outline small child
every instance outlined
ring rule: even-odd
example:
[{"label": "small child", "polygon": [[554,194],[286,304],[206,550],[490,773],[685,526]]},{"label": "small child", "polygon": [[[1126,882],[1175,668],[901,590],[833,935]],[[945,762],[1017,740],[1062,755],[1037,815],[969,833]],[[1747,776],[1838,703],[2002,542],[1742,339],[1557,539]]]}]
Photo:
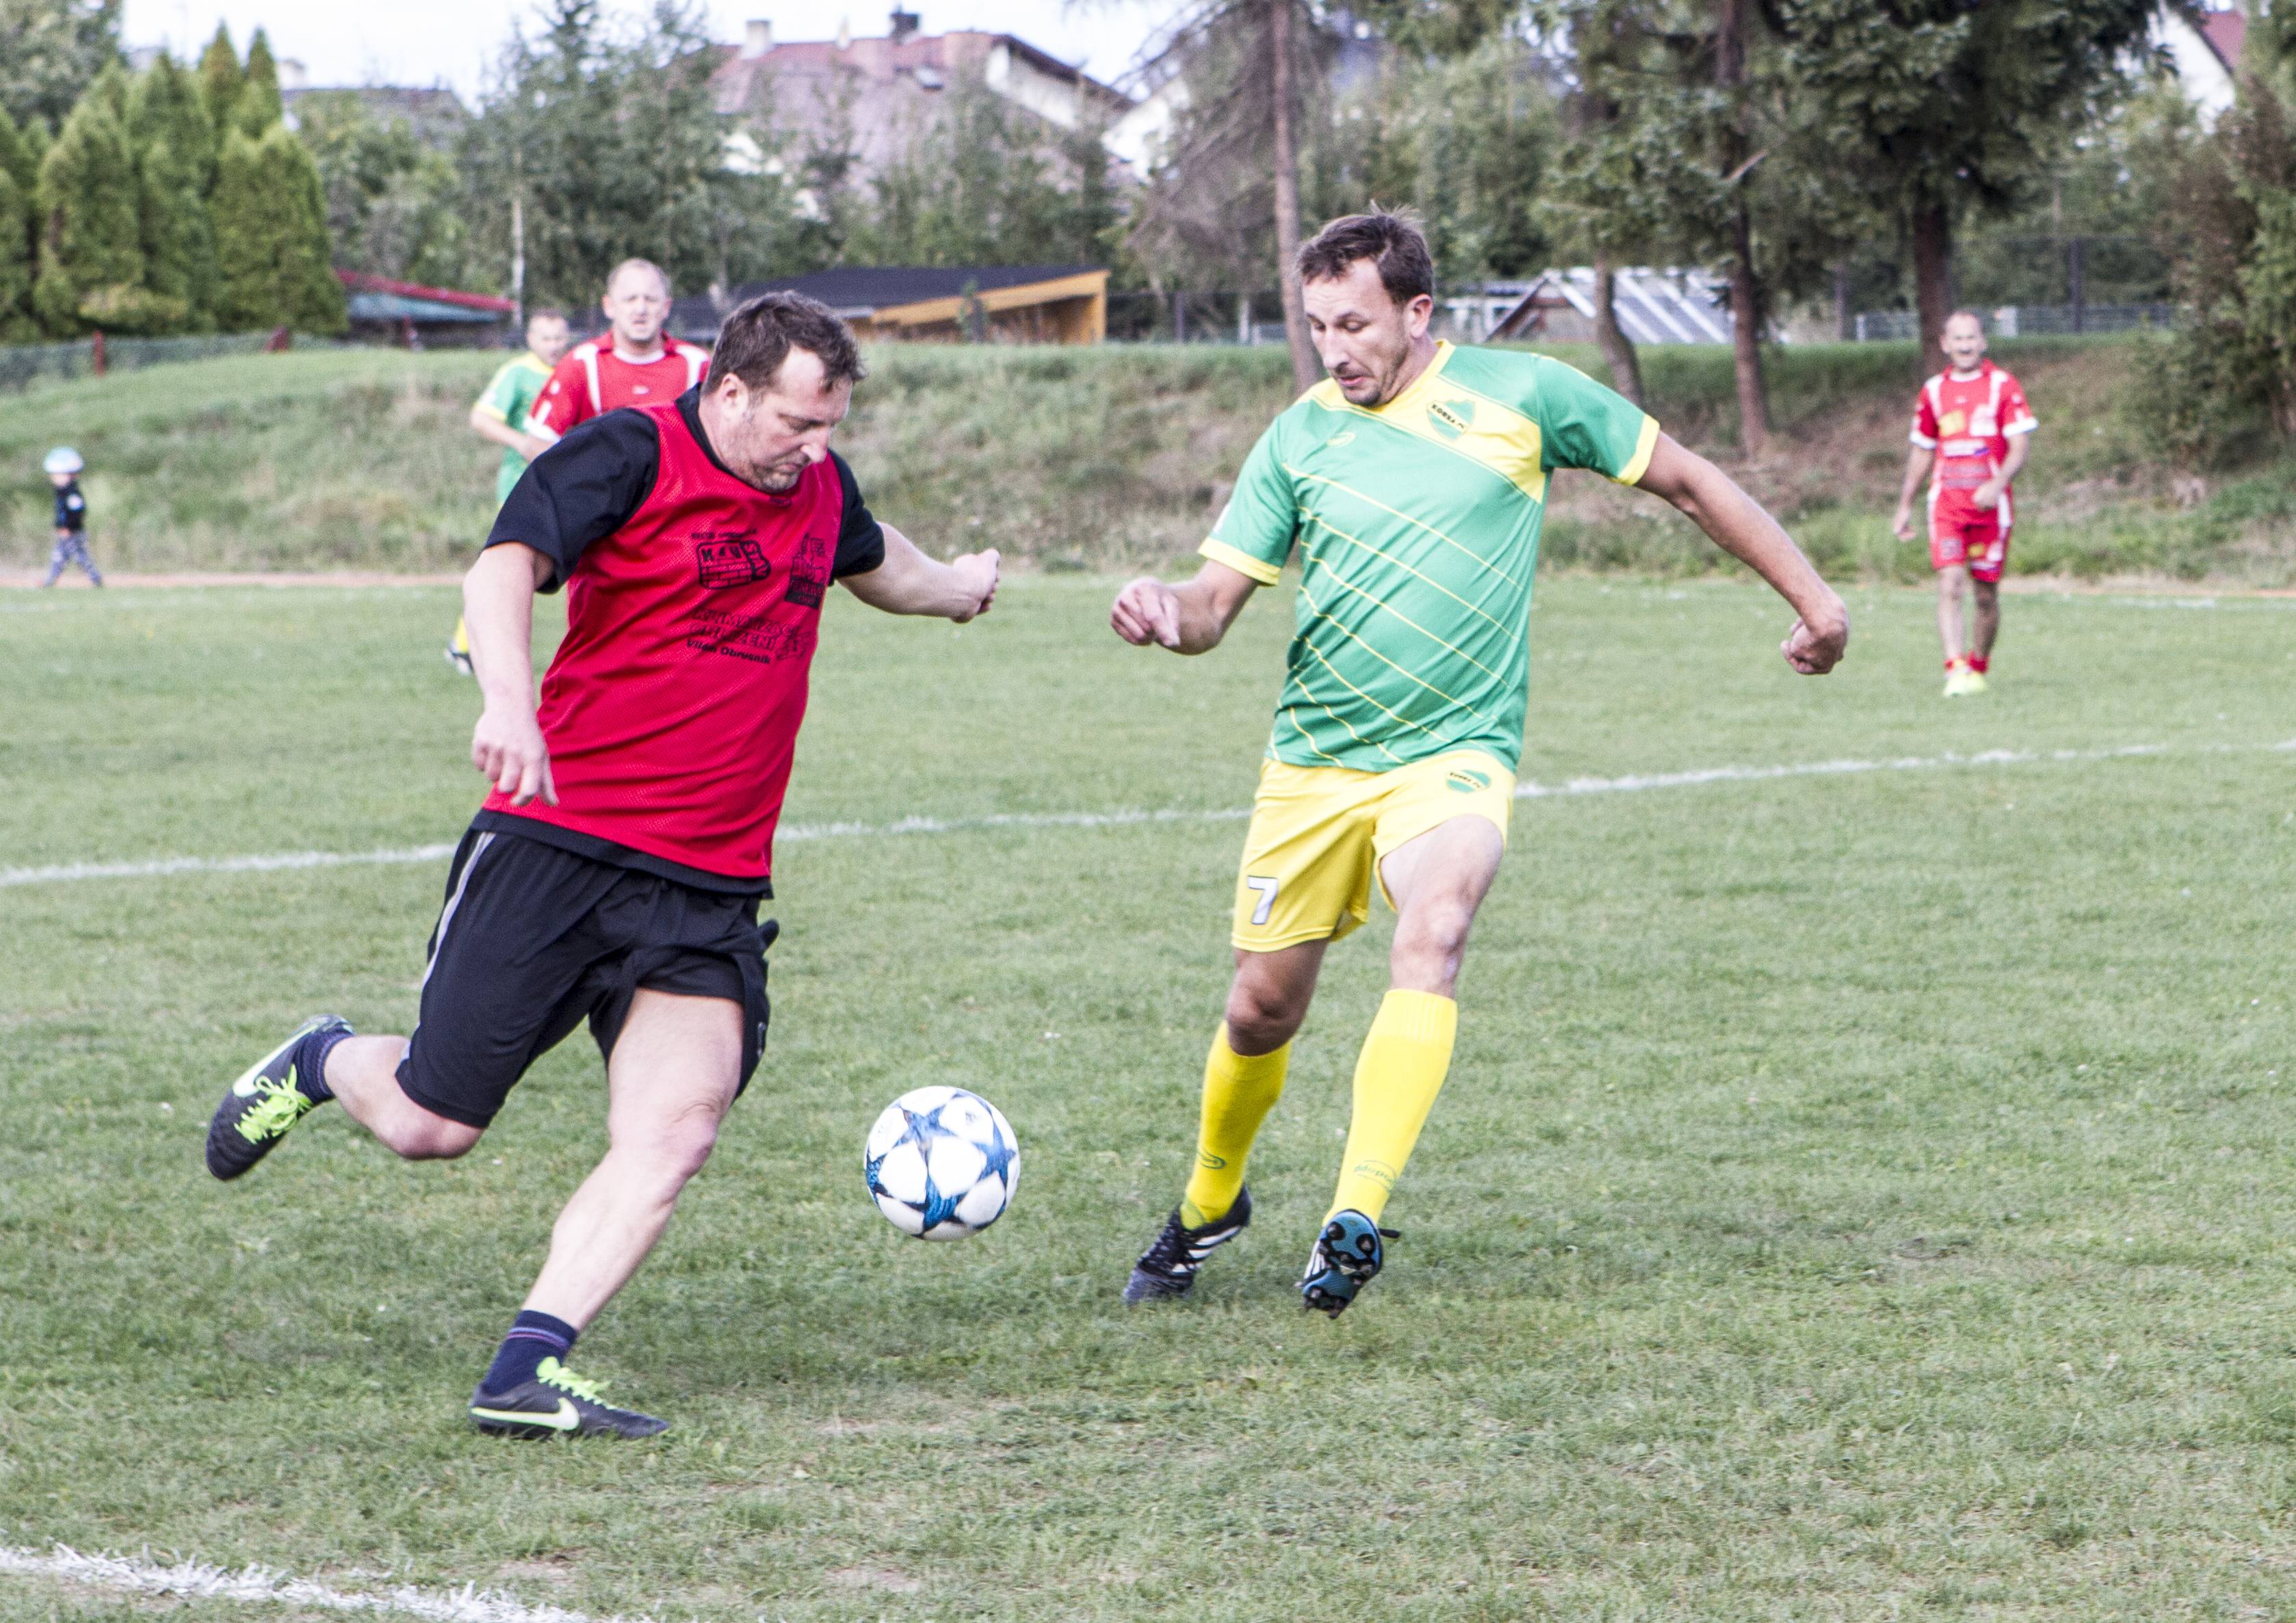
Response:
[{"label": "small child", "polygon": [[104,583],[87,549],[85,534],[86,501],[76,479],[86,464],[78,452],[67,446],[53,449],[44,460],[44,469],[55,490],[53,521],[55,541],[48,572],[43,586],[53,586],[68,563],[75,562],[85,570],[94,586],[100,588]]}]

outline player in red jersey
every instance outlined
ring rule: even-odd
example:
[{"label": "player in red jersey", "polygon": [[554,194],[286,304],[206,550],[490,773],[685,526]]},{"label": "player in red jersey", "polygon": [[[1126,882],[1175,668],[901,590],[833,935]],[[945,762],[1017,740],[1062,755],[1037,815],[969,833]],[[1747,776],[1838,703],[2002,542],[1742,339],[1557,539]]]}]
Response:
[{"label": "player in red jersey", "polygon": [[[1919,393],[1911,434],[1912,447],[1892,529],[1902,541],[1915,538],[1911,505],[1924,477],[1934,468],[1928,508],[1931,561],[1940,582],[1938,614],[1946,666],[1946,697],[1981,693],[1999,624],[1998,584],[2004,570],[2013,525],[2012,482],[2029,457],[2031,433],[2039,426],[2015,377],[1986,359],[1987,340],[1979,316],[1964,309],[1949,316],[1941,337],[1948,370],[1929,379]],[[1974,594],[1972,637],[1964,643],[1962,599],[1965,591]]]},{"label": "player in red jersey", "polygon": [[622,406],[654,405],[671,400],[700,381],[710,361],[708,349],[667,336],[663,329],[671,309],[671,290],[666,274],[650,261],[633,258],[619,264],[610,275],[602,307],[611,326],[605,337],[583,341],[567,351],[536,398],[525,424],[526,432],[548,444],[578,424]]},{"label": "player in red jersey", "polygon": [[[472,755],[494,788],[454,857],[421,988],[414,1036],[359,1036],[333,1016],[310,1021],[232,1084],[210,1124],[207,1164],[219,1179],[242,1176],[309,1111],[332,1097],[390,1149],[410,1160],[459,1157],[473,1147],[527,1068],[586,1019],[607,1063],[609,1151],[558,1217],[546,1263],[469,1405],[480,1430],[510,1436],[654,1434],[665,1422],[607,1403],[563,1364],[577,1337],[645,1258],[759,1060],[768,1020],[765,955],[778,930],[758,909],[771,896],[771,846],[802,716],[824,598],[833,580],[884,611],[968,620],[989,608],[998,578],[995,551],[937,563],[868,512],[849,467],[827,447],[863,370],[850,333],[828,308],[792,293],[754,299],[727,317],[705,383],[665,401],[593,419],[537,456],[506,502],[464,591],[483,708]],[[565,585],[569,623],[536,701],[529,649],[533,596]]]}]

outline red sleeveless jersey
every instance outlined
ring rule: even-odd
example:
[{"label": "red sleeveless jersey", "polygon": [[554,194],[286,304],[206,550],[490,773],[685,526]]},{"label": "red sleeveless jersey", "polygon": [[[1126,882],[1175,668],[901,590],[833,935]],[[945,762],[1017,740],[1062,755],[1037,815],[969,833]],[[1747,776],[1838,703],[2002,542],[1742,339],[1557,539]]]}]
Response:
[{"label": "red sleeveless jersey", "polygon": [[490,794],[485,810],[539,822],[714,875],[764,883],[806,701],[822,603],[834,570],[848,488],[832,458],[808,467],[787,496],[763,493],[720,468],[695,438],[676,402],[637,408],[659,436],[659,464],[651,490],[617,529],[583,548],[568,578],[569,626],[543,683],[539,715],[560,804],[512,807],[504,793]]}]

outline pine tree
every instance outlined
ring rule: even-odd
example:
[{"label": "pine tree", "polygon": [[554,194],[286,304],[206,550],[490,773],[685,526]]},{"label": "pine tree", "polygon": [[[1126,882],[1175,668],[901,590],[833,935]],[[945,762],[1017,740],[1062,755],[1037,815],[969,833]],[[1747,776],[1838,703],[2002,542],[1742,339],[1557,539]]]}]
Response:
[{"label": "pine tree", "polygon": [[30,291],[37,267],[33,201],[37,185],[37,162],[31,147],[4,111],[0,107],[0,341],[23,341],[37,334],[31,316]]},{"label": "pine tree", "polygon": [[127,70],[120,62],[115,61],[107,64],[90,86],[86,94],[102,99],[107,111],[124,127],[127,124],[131,86]]},{"label": "pine tree", "polygon": [[163,138],[143,149],[137,159],[143,245],[145,258],[144,286],[152,295],[182,312],[169,324],[177,331],[210,329],[217,292],[217,251],[207,201],[198,183],[204,146],[186,155]]},{"label": "pine tree", "polygon": [[178,160],[193,165],[195,189],[203,200],[213,186],[215,133],[196,79],[163,53],[135,83],[130,97],[127,127],[131,144],[139,153],[163,141],[173,148]]},{"label": "pine tree", "polygon": [[226,131],[232,127],[234,112],[244,81],[242,67],[226,25],[219,23],[216,33],[201,57],[195,73],[212,128],[217,157],[219,162]]},{"label": "pine tree", "polygon": [[144,288],[144,270],[135,171],[124,130],[109,111],[104,97],[92,94],[79,102],[42,162],[37,193],[39,258],[33,307],[41,324],[56,337],[72,336],[95,324],[142,331],[158,316]]},{"label": "pine tree", "polygon": [[242,83],[233,114],[238,129],[259,142],[271,126],[283,120],[283,104],[279,88],[276,67],[264,29],[257,28],[248,53]]},{"label": "pine tree", "polygon": [[340,332],[346,324],[343,293],[330,267],[322,191],[312,160],[283,124],[275,124],[259,143],[235,127],[226,135],[212,208],[220,281],[217,316],[226,331],[257,330],[285,324],[310,332]]},{"label": "pine tree", "polygon": [[[30,212],[26,195],[7,167],[0,164],[0,342],[23,342],[37,337],[37,328],[29,312],[35,265],[28,228]],[[0,111],[0,126],[6,123],[5,111]]]}]

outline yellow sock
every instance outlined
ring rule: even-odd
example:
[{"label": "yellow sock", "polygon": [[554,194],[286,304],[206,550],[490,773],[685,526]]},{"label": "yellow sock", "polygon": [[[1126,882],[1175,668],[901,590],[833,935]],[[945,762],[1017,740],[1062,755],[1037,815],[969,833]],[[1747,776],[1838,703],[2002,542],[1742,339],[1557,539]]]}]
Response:
[{"label": "yellow sock", "polygon": [[1352,1119],[1331,1214],[1350,1208],[1379,1220],[1447,1075],[1456,1038],[1457,1010],[1454,1000],[1425,992],[1395,989],[1387,993],[1365,1040],[1354,1077]]},{"label": "yellow sock", "polygon": [[1290,1043],[1265,1055],[1244,1057],[1233,1052],[1225,1023],[1215,1037],[1207,1062],[1196,1158],[1181,1207],[1182,1223],[1194,1228],[1226,1214],[1244,1183],[1246,1160],[1259,1127],[1283,1090],[1288,1066]]},{"label": "yellow sock", "polygon": [[455,652],[467,655],[471,651],[466,619],[459,615],[451,644]]}]

